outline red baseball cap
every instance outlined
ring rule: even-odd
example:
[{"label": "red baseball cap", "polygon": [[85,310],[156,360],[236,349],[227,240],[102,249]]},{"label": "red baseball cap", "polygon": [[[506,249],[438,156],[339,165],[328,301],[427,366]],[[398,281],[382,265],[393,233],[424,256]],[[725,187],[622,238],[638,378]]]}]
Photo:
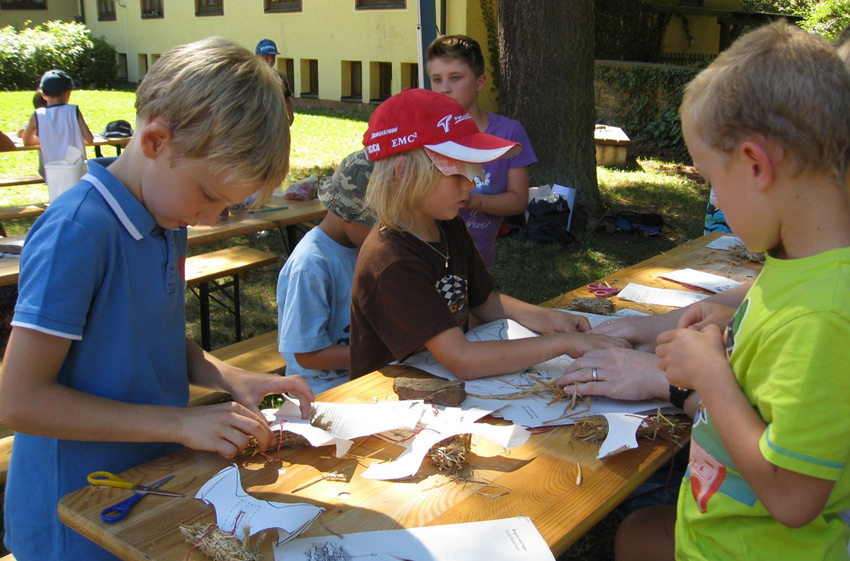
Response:
[{"label": "red baseball cap", "polygon": [[422,147],[453,160],[466,163],[480,164],[490,162],[502,157],[516,155],[521,149],[521,144],[480,132],[471,117],[456,100],[446,95],[423,89],[406,89],[381,103],[371,116],[363,141],[369,159],[375,161],[399,153]]}]

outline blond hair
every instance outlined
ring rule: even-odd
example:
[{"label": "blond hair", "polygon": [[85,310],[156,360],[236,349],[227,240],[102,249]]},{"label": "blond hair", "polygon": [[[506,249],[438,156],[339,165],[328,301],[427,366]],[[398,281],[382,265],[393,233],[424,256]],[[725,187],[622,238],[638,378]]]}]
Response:
[{"label": "blond hair", "polygon": [[756,135],[778,144],[791,159],[793,174],[809,171],[831,173],[843,184],[850,158],[850,76],[832,45],[818,37],[781,21],[760,28],[740,38],[686,86],[680,111],[683,123],[688,122],[710,147],[726,152],[732,151],[744,138]]},{"label": "blond hair", "polygon": [[136,102],[137,119],[145,123],[157,118],[163,119],[173,133],[173,163],[185,159],[202,159],[208,171],[240,184],[254,184],[260,192],[259,199],[264,200],[283,182],[289,167],[289,126],[280,78],[274,71],[251,52],[224,38],[213,37],[176,47],[160,57],[147,73],[138,88]]},{"label": "blond hair", "polygon": [[374,210],[382,224],[390,229],[401,230],[405,222],[409,221],[412,213],[439,182],[441,175],[422,147],[377,160],[366,190],[366,203]]}]

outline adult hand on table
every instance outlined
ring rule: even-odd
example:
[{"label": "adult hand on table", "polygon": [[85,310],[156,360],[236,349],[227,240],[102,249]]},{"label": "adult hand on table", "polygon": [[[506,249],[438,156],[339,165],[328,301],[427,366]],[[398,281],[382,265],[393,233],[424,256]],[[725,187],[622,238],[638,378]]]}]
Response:
[{"label": "adult hand on table", "polygon": [[[571,364],[565,371],[564,375],[554,383],[564,387],[567,393],[577,392],[582,395],[599,395],[621,400],[639,400],[659,397],[667,399],[669,395],[669,385],[664,373],[659,367],[657,357],[651,353],[624,348],[591,349]],[[595,382],[593,374],[595,370],[596,374]]]}]

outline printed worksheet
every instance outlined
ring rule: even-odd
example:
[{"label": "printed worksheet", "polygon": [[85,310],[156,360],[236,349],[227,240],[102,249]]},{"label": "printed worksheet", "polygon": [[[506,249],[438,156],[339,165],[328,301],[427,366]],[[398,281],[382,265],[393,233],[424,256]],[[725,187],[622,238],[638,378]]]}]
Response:
[{"label": "printed worksheet", "polygon": [[661,305],[673,307],[684,307],[708,297],[708,295],[680,290],[656,288],[634,283],[629,283],[618,295],[619,298],[639,303]]}]

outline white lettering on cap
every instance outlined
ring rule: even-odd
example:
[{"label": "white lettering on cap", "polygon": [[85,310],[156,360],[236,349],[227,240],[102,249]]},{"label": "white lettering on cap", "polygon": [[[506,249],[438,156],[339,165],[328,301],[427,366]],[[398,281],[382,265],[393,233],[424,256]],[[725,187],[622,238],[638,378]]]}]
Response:
[{"label": "white lettering on cap", "polygon": [[418,133],[414,133],[409,135],[395,138],[392,139],[391,143],[392,147],[396,147],[403,146],[408,144],[413,143],[418,136]]},{"label": "white lettering on cap", "polygon": [[449,114],[440,119],[437,123],[438,126],[442,127],[445,133],[448,133],[450,125],[453,115]]},{"label": "white lettering on cap", "polygon": [[397,132],[398,131],[398,127],[391,127],[393,128],[386,129],[379,131],[374,132],[371,136],[371,139],[374,139],[378,137]]},{"label": "white lettering on cap", "polygon": [[380,147],[378,143],[374,143],[367,146],[366,145],[366,150],[368,154],[372,154],[379,151]]}]

